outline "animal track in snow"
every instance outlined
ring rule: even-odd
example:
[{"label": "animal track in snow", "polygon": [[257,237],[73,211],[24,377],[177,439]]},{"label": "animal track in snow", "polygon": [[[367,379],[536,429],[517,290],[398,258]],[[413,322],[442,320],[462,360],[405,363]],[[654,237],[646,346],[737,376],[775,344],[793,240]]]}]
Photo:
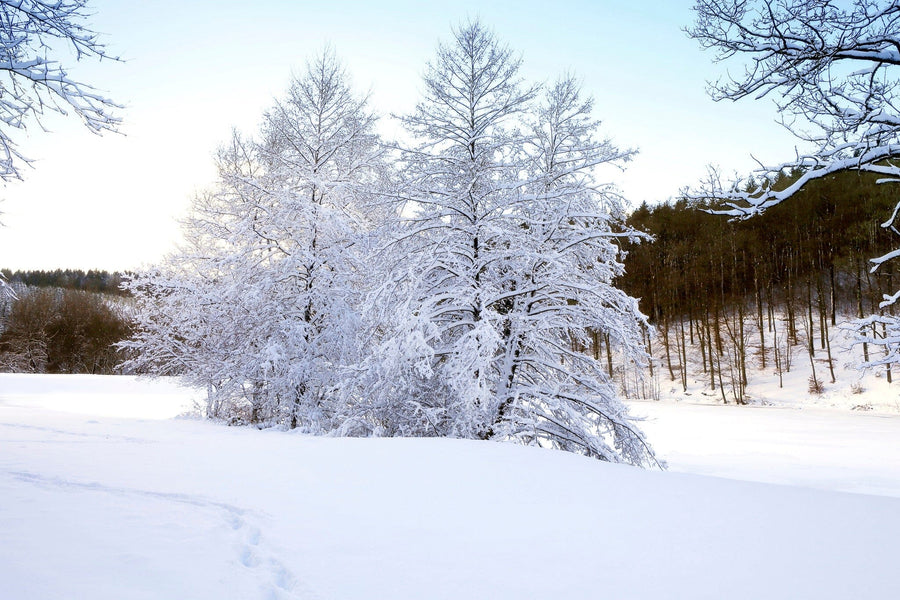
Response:
[{"label": "animal track in snow", "polygon": [[[126,436],[114,435],[99,433],[94,433],[76,432],[55,428],[22,424],[8,423],[4,423],[0,422],[0,427],[6,427],[21,430],[45,432],[81,438],[88,440],[106,441],[114,441],[134,443],[154,443],[153,441],[145,439]],[[22,440],[31,443],[58,443],[63,442],[63,440]]]},{"label": "animal track in snow", "polygon": [[7,471],[6,473],[17,480],[36,485],[104,493],[125,497],[132,496],[163,500],[213,510],[219,513],[233,538],[237,562],[261,580],[260,598],[275,600],[298,600],[318,597],[308,589],[302,590],[296,579],[290,571],[278,558],[274,552],[265,547],[260,529],[246,520],[250,510],[194,495],[163,492],[105,485],[98,482],[80,482],[23,471]]}]

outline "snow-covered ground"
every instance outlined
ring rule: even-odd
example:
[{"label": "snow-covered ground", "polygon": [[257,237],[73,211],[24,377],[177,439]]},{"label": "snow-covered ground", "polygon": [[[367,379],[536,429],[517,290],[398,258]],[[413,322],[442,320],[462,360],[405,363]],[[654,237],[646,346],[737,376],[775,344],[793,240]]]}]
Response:
[{"label": "snow-covered ground", "polygon": [[900,497],[900,415],[815,408],[793,408],[761,406],[719,406],[666,402],[631,402],[632,415],[647,417],[641,425],[657,452],[667,460],[670,471],[708,475],[750,481]]},{"label": "snow-covered ground", "polygon": [[0,599],[264,599],[347,599],[702,598],[900,598],[900,415],[832,409],[713,406],[685,402],[633,403],[634,412],[648,416],[643,426],[671,470],[654,472],[602,463],[563,453],[511,445],[435,439],[334,439],[222,426],[179,416],[189,411],[197,393],[167,382],[97,377],[0,375]]}]

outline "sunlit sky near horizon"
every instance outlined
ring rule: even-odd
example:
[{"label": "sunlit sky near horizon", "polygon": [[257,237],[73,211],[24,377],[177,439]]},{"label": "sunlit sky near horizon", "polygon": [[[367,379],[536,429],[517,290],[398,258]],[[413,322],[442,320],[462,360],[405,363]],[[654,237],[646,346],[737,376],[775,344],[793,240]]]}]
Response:
[{"label": "sunlit sky near horizon", "polygon": [[122,57],[124,62],[64,62],[73,77],[92,84],[121,105],[122,135],[93,136],[74,119],[46,119],[47,133],[34,126],[16,138],[35,166],[24,170],[25,181],[8,183],[0,191],[0,267],[15,269],[94,268],[112,270],[134,269],[157,261],[178,242],[180,217],[186,213],[193,195],[214,181],[213,153],[234,127],[253,134],[265,110],[286,90],[291,75],[328,43],[335,49],[360,93],[368,91],[385,133],[395,128],[390,115],[409,112],[417,101],[421,74],[440,40],[448,39],[452,27],[477,17],[524,59],[523,75],[531,81],[550,81],[563,72],[574,72],[595,100],[595,115],[604,122],[603,132],[622,147],[637,147],[640,152],[625,172],[610,170],[608,176],[633,204],[664,201],[704,177],[708,163],[718,165],[724,173],[749,172],[756,165],[754,157],[769,164],[791,158],[797,141],[779,124],[771,100],[715,103],[706,94],[706,82],[724,75],[725,69],[682,32],[692,21],[691,2],[584,0],[479,2],[464,0],[435,6],[410,0],[317,2],[274,0],[252,2],[228,0],[178,1],[93,0],[91,26],[102,34],[110,53]]}]

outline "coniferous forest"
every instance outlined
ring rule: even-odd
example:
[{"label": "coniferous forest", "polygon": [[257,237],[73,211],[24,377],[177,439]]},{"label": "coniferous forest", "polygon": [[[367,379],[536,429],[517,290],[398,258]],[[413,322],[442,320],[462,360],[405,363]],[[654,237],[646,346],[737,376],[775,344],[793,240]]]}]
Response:
[{"label": "coniferous forest", "polygon": [[128,292],[122,287],[123,273],[102,270],[56,269],[51,271],[39,270],[17,270],[1,269],[0,274],[9,284],[33,287],[49,287],[116,295],[127,296]]}]

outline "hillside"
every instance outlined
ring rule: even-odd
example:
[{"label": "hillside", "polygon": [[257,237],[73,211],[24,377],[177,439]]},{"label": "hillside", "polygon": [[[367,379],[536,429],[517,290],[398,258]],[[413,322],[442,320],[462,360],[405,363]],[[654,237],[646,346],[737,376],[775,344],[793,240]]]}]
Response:
[{"label": "hillside", "polygon": [[[622,365],[610,365],[610,372],[619,371],[629,396],[676,397],[743,404],[792,402],[791,398],[809,393],[819,404],[898,411],[897,397],[888,385],[896,375],[882,365],[860,378],[857,367],[880,362],[891,344],[890,324],[851,325],[855,319],[870,315],[892,316],[895,306],[879,306],[885,295],[895,293],[898,285],[891,260],[873,270],[871,260],[894,249],[898,237],[879,226],[891,212],[896,200],[894,187],[877,184],[875,176],[846,172],[813,182],[793,198],[747,221],[733,221],[706,211],[717,207],[684,200],[652,207],[643,205],[628,218],[630,224],[653,235],[654,242],[628,246],[621,288],[640,299],[640,306],[659,334],[645,340],[647,350],[656,357],[656,372],[645,372],[658,382],[655,388],[633,383],[638,377],[622,372]],[[617,350],[601,337],[593,350],[597,357],[614,355]],[[799,174],[783,174],[773,187],[785,187]],[[852,344],[857,337],[866,343]]]},{"label": "hillside", "polygon": [[[760,342],[749,335],[744,341],[746,384],[741,383],[740,358],[734,345],[725,345],[722,355],[716,355],[715,368],[710,370],[708,358],[703,357],[697,338],[692,345],[688,335],[683,346],[672,329],[670,335],[671,355],[667,358],[663,332],[653,339],[653,368],[636,369],[632,364],[622,364],[614,354],[613,373],[623,395],[632,399],[660,400],[668,402],[715,405],[728,404],[760,406],[800,410],[816,408],[900,415],[900,373],[882,366],[860,369],[865,359],[862,344],[853,344],[852,333],[842,327],[853,318],[848,315],[838,315],[838,327],[828,329],[828,337],[824,346],[831,348],[831,361],[827,352],[817,341],[811,361],[808,347],[801,337],[795,345],[785,338],[779,338],[779,363],[773,360],[774,349],[766,348],[768,359],[763,367]],[[811,387],[814,365],[818,391]],[[747,332],[751,330],[749,319],[745,324]],[[786,318],[779,316],[777,320],[781,325]]]}]

